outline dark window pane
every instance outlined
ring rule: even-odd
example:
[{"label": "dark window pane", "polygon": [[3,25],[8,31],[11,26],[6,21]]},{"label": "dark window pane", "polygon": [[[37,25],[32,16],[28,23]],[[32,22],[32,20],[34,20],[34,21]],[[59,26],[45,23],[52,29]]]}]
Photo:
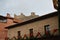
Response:
[{"label": "dark window pane", "polygon": [[49,26],[51,25],[46,25],[44,26],[45,32],[46,35],[50,35],[50,30]]},{"label": "dark window pane", "polygon": [[20,31],[18,31],[18,36],[20,36]]}]

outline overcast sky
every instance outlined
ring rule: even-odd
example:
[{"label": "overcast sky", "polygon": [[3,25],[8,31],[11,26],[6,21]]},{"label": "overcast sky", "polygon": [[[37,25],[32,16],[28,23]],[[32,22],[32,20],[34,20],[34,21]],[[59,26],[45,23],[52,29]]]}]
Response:
[{"label": "overcast sky", "polygon": [[7,14],[5,13],[10,13],[12,17],[14,14],[15,13],[17,15],[21,14],[19,13],[24,13],[26,15],[30,15],[31,12],[35,12],[36,14],[41,16],[42,15],[43,15],[56,11],[53,7],[53,5],[52,0],[0,0],[0,15],[6,16],[5,15]]}]

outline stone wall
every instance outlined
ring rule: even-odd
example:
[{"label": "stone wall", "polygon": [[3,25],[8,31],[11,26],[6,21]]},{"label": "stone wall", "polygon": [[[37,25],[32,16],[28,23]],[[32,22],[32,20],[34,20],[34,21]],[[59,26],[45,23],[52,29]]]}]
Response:
[{"label": "stone wall", "polygon": [[23,38],[24,34],[28,34],[26,35],[29,36],[29,29],[32,29],[33,27],[33,32],[35,37],[37,33],[40,32],[42,36],[43,35],[45,34],[44,26],[47,25],[51,25],[49,26],[50,28],[50,33],[53,34],[53,30],[56,29],[58,29],[58,16],[54,16],[56,17],[53,17],[39,21],[38,21],[24,25],[13,28],[9,29],[8,32],[8,37],[11,38],[14,36],[17,37],[18,34],[16,33],[19,31],[21,31],[21,35]]}]

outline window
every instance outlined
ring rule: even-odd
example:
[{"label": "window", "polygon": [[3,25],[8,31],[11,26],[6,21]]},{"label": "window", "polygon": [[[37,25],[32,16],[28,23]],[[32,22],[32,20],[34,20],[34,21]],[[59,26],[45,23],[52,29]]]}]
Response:
[{"label": "window", "polygon": [[34,36],[33,35],[33,29],[29,29],[30,33],[30,37]]},{"label": "window", "polygon": [[30,29],[30,33],[33,33],[33,29]]},{"label": "window", "polygon": [[0,20],[0,22],[7,22],[7,20],[5,18],[4,20]]},{"label": "window", "polygon": [[7,20],[3,20],[3,22],[7,22]]},{"label": "window", "polygon": [[20,36],[20,31],[18,31],[18,36]]},{"label": "window", "polygon": [[45,32],[45,34],[48,35],[50,34],[50,30],[49,26],[51,25],[46,25],[44,26]]},{"label": "window", "polygon": [[21,32],[19,30],[18,32],[18,40],[20,40],[21,36]]}]

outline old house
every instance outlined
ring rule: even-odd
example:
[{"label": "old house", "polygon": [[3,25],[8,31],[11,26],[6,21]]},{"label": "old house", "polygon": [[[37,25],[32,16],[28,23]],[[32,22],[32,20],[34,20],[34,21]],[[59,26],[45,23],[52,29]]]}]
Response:
[{"label": "old house", "polygon": [[4,34],[8,32],[4,29],[3,28],[5,27],[2,27],[6,25],[3,23],[6,23],[7,18],[3,16],[0,15],[0,40],[4,40],[7,35],[8,34]]},{"label": "old house", "polygon": [[6,40],[4,39],[8,36],[7,35],[8,30],[4,28],[7,26],[8,26],[21,22],[21,20],[16,19],[12,17],[11,17],[9,13],[7,13],[7,16],[1,16],[0,14],[0,40]]},{"label": "old house", "polygon": [[[39,16],[34,14],[36,13],[32,12],[32,15],[28,17],[28,16],[23,15],[23,13],[20,14],[22,15],[16,16],[14,13],[14,18],[12,17],[11,16],[8,12],[7,15],[8,16],[1,16],[0,14],[0,40],[4,40],[7,36],[8,29],[5,29],[6,26],[15,25],[15,24],[23,22],[23,21],[29,19],[27,20],[31,19],[31,16],[33,16],[33,18],[37,17]],[[1,36],[2,35],[4,36]]]},{"label": "old house", "polygon": [[51,34],[56,35],[59,33],[58,30],[59,29],[58,26],[58,16],[57,12],[53,12],[48,14],[47,14],[36,18],[25,21],[14,25],[11,25],[5,28],[9,29],[8,30],[8,37],[10,38],[20,36],[22,36],[23,37],[26,33],[28,37],[31,35],[31,32],[35,37],[39,31],[40,35],[41,34],[42,37],[45,33],[46,35],[49,34],[53,35]]}]

